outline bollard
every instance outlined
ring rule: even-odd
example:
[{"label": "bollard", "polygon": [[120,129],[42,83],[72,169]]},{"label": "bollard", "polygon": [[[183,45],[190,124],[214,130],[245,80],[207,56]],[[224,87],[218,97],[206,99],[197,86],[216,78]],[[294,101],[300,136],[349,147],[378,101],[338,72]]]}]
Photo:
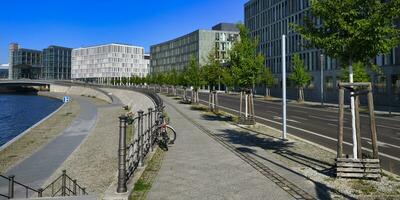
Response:
[{"label": "bollard", "polygon": [[127,186],[126,181],[127,183],[126,172],[126,132],[127,118],[124,114],[119,117],[120,122],[119,139],[119,161],[118,176],[118,180],[117,193],[123,193],[127,192]]},{"label": "bollard", "polygon": [[140,110],[141,111],[138,111],[139,120],[138,123],[138,127],[139,145],[139,167],[143,167],[144,165],[144,161],[143,163],[144,157],[144,153],[143,149],[144,149],[143,143],[144,145],[143,136],[144,136],[143,131],[143,115],[144,111]]},{"label": "bollard", "polygon": [[39,199],[41,197],[43,197],[43,190],[44,189],[40,188],[38,190],[38,195]]},{"label": "bollard", "polygon": [[61,196],[66,196],[66,170],[63,170],[62,173],[62,181],[61,192]]},{"label": "bollard", "polygon": [[152,108],[149,108],[148,111],[148,128],[147,133],[148,135],[147,140],[148,138],[147,144],[149,145],[148,148],[148,149],[152,148],[152,121],[151,123],[152,117]]},{"label": "bollard", "polygon": [[154,138],[153,123],[153,108],[149,108],[149,113],[150,119],[149,123],[150,125],[149,134],[150,132],[150,142],[151,150],[153,153],[154,149]]},{"label": "bollard", "polygon": [[9,184],[8,193],[9,199],[13,199],[14,197],[14,181],[15,177],[16,176],[12,175],[8,177],[9,179]]}]

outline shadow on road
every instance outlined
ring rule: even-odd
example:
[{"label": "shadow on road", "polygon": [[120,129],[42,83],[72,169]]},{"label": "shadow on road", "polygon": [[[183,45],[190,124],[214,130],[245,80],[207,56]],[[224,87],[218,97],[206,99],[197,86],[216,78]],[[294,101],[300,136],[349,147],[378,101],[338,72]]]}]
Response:
[{"label": "shadow on road", "polygon": [[338,194],[342,196],[347,199],[354,199],[352,197],[342,193],[337,190],[326,185],[320,182],[313,180],[306,176],[285,166],[257,153],[258,152],[252,148],[256,147],[261,148],[265,150],[273,150],[273,152],[287,159],[295,162],[301,165],[301,166],[310,168],[314,170],[319,173],[323,174],[330,177],[334,177],[334,169],[332,165],[328,163],[291,151],[290,148],[293,147],[294,142],[286,142],[267,137],[269,136],[258,134],[252,134],[247,131],[240,131],[228,129],[224,129],[222,134],[214,134],[218,137],[227,142],[236,146],[242,146],[235,148],[239,151],[246,154],[256,158],[257,159],[266,161],[276,166],[286,170],[301,177],[314,183],[315,188],[318,199],[332,199],[331,194]]}]

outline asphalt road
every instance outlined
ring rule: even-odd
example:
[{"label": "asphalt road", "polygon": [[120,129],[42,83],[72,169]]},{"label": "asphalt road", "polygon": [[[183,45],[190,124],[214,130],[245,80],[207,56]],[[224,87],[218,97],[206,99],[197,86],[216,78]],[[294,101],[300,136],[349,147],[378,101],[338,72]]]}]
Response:
[{"label": "asphalt road", "polygon": [[[288,103],[287,110],[287,117],[288,133],[313,142],[336,151],[337,147],[337,138],[338,110],[334,108],[323,108],[315,106],[294,104],[295,103]],[[400,174],[400,118],[392,117],[387,117],[377,116],[376,120],[378,136],[378,141],[381,164],[384,169],[393,173]],[[282,129],[282,109],[281,102],[264,101],[257,99],[255,101],[255,109],[256,121],[280,130]],[[220,106],[223,110],[237,115],[239,108],[239,96],[220,94],[219,99]],[[372,153],[370,139],[369,116],[361,114],[361,130],[363,153]],[[351,113],[346,112],[345,117],[344,140],[344,153],[352,156]],[[208,101],[208,93],[199,93],[200,102],[205,103]]]}]

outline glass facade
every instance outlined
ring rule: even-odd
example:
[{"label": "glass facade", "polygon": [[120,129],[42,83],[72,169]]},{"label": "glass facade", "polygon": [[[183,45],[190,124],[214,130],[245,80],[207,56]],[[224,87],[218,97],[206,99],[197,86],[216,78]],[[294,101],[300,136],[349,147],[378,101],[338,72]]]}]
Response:
[{"label": "glass facade", "polygon": [[29,49],[20,48],[18,44],[10,44],[9,53],[9,60],[10,64],[9,77],[11,79],[20,79],[24,78],[33,79],[60,80],[70,79],[71,69],[71,53],[72,49],[63,47],[54,46],[50,46],[42,51]]},{"label": "glass facade", "polygon": [[10,68],[12,67],[12,79],[20,79],[24,78],[29,79],[41,79],[42,77],[41,71],[42,57],[42,52],[40,51],[28,49],[18,48],[13,51],[10,55],[12,56],[12,66],[10,66]]},{"label": "glass facade", "polygon": [[51,46],[43,50],[43,58],[42,56],[43,62],[42,75],[43,79],[54,80],[62,80],[71,79],[71,55],[72,49],[63,47],[53,46]]},{"label": "glass facade", "polygon": [[[324,69],[324,83],[327,90],[327,97],[331,96],[333,101],[336,97],[336,86],[340,79],[342,68],[341,64],[337,60],[324,56],[321,61],[321,51],[317,49],[309,49],[305,47],[307,42],[298,34],[291,30],[290,23],[302,24],[305,16],[310,14],[310,0],[250,0],[244,5],[245,15],[245,25],[250,31],[251,36],[259,39],[260,42],[257,50],[265,56],[265,66],[270,68],[276,78],[280,83],[282,70],[282,55],[281,57],[282,46],[281,38],[284,33],[287,37],[287,55],[286,60],[287,66],[286,70],[289,74],[292,70],[291,59],[294,53],[298,53],[302,59],[306,66],[307,70],[311,73],[313,82],[308,89],[306,96],[307,100],[318,100],[320,96],[319,92],[320,88],[321,74],[320,76],[321,65]],[[375,92],[382,96],[383,104],[393,104],[393,102],[389,102],[387,96],[391,98],[399,93],[400,89],[397,83],[398,78],[400,74],[400,48],[396,48],[386,55],[378,56],[375,59],[375,63],[381,67],[383,73],[379,75],[370,72],[371,80],[374,84]],[[314,23],[320,24],[320,20],[314,19]],[[276,96],[282,95],[279,91],[275,91]],[[288,96],[297,96],[290,94]]]}]

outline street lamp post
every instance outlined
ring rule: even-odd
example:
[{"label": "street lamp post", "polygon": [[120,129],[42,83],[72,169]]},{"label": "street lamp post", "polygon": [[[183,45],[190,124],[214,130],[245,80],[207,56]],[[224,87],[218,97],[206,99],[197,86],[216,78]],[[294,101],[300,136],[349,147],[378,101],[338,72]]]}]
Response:
[{"label": "street lamp post", "polygon": [[283,126],[282,139],[285,140],[287,139],[287,135],[286,118],[286,35],[282,35],[282,93],[283,91],[282,96],[283,111],[283,115],[282,120],[283,120],[282,124]]},{"label": "street lamp post", "polygon": [[321,67],[320,73],[321,81],[320,85],[321,99],[321,106],[324,106],[324,54],[321,53],[321,57],[320,60],[321,58],[320,69]]}]

